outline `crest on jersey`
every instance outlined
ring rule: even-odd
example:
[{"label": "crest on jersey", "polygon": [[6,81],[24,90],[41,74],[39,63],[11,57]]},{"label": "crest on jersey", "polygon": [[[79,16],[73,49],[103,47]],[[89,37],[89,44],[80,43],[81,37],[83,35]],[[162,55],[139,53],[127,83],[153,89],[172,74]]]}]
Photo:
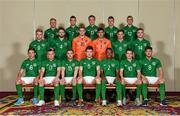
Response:
[{"label": "crest on jersey", "polygon": [[46,44],[42,44],[43,48],[45,45]]},{"label": "crest on jersey", "polygon": [[122,45],[125,47],[127,47],[127,44]]},{"label": "crest on jersey", "polygon": [[112,67],[116,67],[115,66],[114,62],[113,64],[111,64]]},{"label": "crest on jersey", "polygon": [[94,61],[91,63],[94,65],[97,63]]},{"label": "crest on jersey", "polygon": [[152,62],[152,66],[153,64],[155,67],[156,63],[157,62]]},{"label": "crest on jersey", "polygon": [[64,43],[65,46],[67,46],[67,43]]},{"label": "crest on jersey", "polygon": [[142,45],[147,46],[147,44],[145,43]]},{"label": "crest on jersey", "polygon": [[75,63],[73,63],[72,65],[74,68],[75,64]]},{"label": "crest on jersey", "polygon": [[133,63],[133,67],[136,67],[136,63]]},{"label": "crest on jersey", "polygon": [[32,65],[35,67],[38,65],[35,63]]},{"label": "crest on jersey", "polygon": [[57,64],[53,63],[53,67],[56,67],[56,65]]}]

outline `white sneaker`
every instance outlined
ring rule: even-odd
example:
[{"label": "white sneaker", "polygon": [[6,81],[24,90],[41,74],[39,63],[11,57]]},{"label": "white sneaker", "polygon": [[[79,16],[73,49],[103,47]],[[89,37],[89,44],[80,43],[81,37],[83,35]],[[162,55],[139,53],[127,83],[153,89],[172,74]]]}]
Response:
[{"label": "white sneaker", "polygon": [[124,96],[123,101],[123,105],[126,105],[126,98]]},{"label": "white sneaker", "polygon": [[120,107],[118,106],[122,106],[122,101],[120,100],[117,101],[117,106]]},{"label": "white sneaker", "polygon": [[139,98],[136,98],[135,101],[135,105],[137,106],[139,106],[143,103],[141,103]]},{"label": "white sneaker", "polygon": [[102,106],[106,106],[107,104],[106,100],[102,100]]},{"label": "white sneaker", "polygon": [[54,106],[59,106],[59,101],[58,100],[54,100]]},{"label": "white sneaker", "polygon": [[40,100],[36,105],[36,106],[40,106],[45,105],[45,101],[44,100]]}]

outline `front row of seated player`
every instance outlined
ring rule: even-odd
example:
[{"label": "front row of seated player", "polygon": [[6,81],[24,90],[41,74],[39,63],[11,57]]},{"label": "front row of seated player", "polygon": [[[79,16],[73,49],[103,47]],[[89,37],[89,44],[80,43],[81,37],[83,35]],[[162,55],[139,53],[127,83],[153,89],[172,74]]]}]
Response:
[{"label": "front row of seated player", "polygon": [[[17,93],[19,98],[15,104],[16,105],[20,105],[24,103],[22,92],[22,85],[29,84],[34,84],[34,93],[33,104],[40,106],[45,105],[44,96],[44,86],[47,84],[52,84],[54,87],[54,105],[59,107],[59,94],[62,98],[61,104],[64,104],[66,100],[65,95],[65,84],[72,84],[72,95],[71,104],[74,105],[76,104],[76,91],[77,91],[79,98],[78,106],[83,106],[83,84],[96,84],[95,97],[95,101],[97,105],[100,104],[99,99],[102,95],[102,105],[105,106],[107,105],[106,98],[106,85],[115,83],[116,87],[117,99],[117,106],[121,106],[126,104],[126,90],[125,88],[126,84],[137,84],[135,104],[138,106],[142,105],[147,107],[148,103],[147,95],[148,91],[147,90],[148,84],[159,84],[160,100],[160,105],[164,106],[167,105],[165,101],[165,83],[164,83],[162,66],[160,61],[152,56],[152,47],[146,47],[145,52],[146,57],[142,60],[138,61],[133,58],[133,52],[131,49],[127,49],[125,55],[126,59],[119,62],[113,58],[113,52],[111,48],[107,48],[106,53],[107,58],[99,62],[97,59],[93,58],[93,48],[90,46],[88,46],[85,52],[87,57],[79,62],[73,58],[74,54],[73,50],[69,49],[67,52],[67,59],[63,61],[59,61],[54,58],[55,54],[54,49],[49,49],[47,53],[47,59],[40,64],[37,59],[34,58],[36,54],[34,49],[29,48],[28,53],[28,58],[23,62],[20,70],[17,77],[16,81],[16,85]],[[140,101],[140,95],[142,91],[144,100],[143,105]],[[38,102],[38,91],[40,96],[40,100]],[[157,69],[159,72],[157,77]],[[22,75],[25,71],[25,76]]]}]

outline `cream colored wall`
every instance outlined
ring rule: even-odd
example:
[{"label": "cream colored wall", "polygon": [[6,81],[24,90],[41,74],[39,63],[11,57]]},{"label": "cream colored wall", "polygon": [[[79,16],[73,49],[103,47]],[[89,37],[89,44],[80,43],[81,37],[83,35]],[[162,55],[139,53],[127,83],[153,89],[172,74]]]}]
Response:
[{"label": "cream colored wall", "polygon": [[[1,77],[0,86],[0,91],[14,91],[15,89],[14,83],[16,72],[17,72],[21,62],[25,57],[29,42],[33,39],[34,20],[35,22],[35,27],[41,27],[45,29],[49,27],[49,18],[54,17],[57,19],[58,25],[62,25],[65,27],[69,26],[69,17],[74,14],[77,18],[77,23],[84,23],[87,27],[88,23],[87,17],[91,14],[95,15],[97,19],[95,24],[104,23],[107,27],[107,17],[111,15],[115,17],[115,25],[120,28],[122,25],[126,25],[126,17],[131,14],[134,18],[134,24],[141,27],[145,28],[146,38],[150,40],[156,54],[155,55],[160,58],[163,64],[165,73],[165,77],[168,91],[180,91],[180,86],[178,85],[180,81],[178,77],[180,70],[180,62],[176,59],[179,59],[180,55],[177,50],[175,52],[173,40],[174,41],[173,14],[174,7],[173,0],[90,0],[35,0],[35,10],[34,7],[34,0],[0,0],[1,23],[0,24],[0,38],[2,42],[0,43],[1,47],[0,52],[4,55],[0,57],[0,79]],[[180,48],[178,47],[180,40],[177,39],[180,37],[180,24],[176,23],[176,49]],[[177,13],[180,9],[180,4],[179,0],[175,0],[176,4],[176,21],[180,19],[179,13]],[[175,54],[178,57],[174,57]]]}]

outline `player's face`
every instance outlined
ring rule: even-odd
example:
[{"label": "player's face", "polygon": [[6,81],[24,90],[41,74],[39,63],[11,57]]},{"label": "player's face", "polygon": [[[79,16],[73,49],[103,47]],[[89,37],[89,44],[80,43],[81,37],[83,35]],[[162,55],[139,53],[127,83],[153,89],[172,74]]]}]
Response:
[{"label": "player's face", "polygon": [[145,52],[145,54],[147,57],[151,57],[152,55],[152,50],[151,49],[147,49]]},{"label": "player's face", "polygon": [[35,54],[36,54],[34,50],[29,50],[28,53],[28,58],[30,59],[34,59],[35,58]]},{"label": "player's face", "polygon": [[41,40],[43,37],[43,33],[41,32],[36,32],[36,39]]},{"label": "player's face", "polygon": [[127,21],[128,25],[132,25],[133,21],[133,19],[134,18],[131,17],[127,18]]},{"label": "player's face", "polygon": [[51,20],[50,23],[50,27],[52,28],[56,28],[56,21],[55,20]]},{"label": "player's face", "polygon": [[138,38],[143,38],[144,36],[144,31],[142,30],[138,30],[137,35]]},{"label": "player's face", "polygon": [[110,26],[114,26],[114,19],[108,19],[108,25]]},{"label": "player's face", "polygon": [[80,36],[84,36],[86,31],[85,30],[84,28],[80,28],[79,31]]},{"label": "player's face", "polygon": [[98,31],[98,36],[99,38],[103,38],[105,33],[103,32],[105,31],[102,30]]},{"label": "player's face", "polygon": [[59,33],[59,37],[63,38],[65,35],[65,31],[63,30],[59,30],[58,35]]},{"label": "player's face", "polygon": [[127,51],[126,54],[126,58],[128,59],[132,59],[133,57],[133,52],[131,51]]},{"label": "player's face", "polygon": [[113,57],[113,53],[112,50],[107,50],[106,53],[108,59],[111,59]]},{"label": "player's face", "polygon": [[94,17],[90,17],[89,19],[89,23],[90,25],[94,25],[95,23],[95,18]]},{"label": "player's face", "polygon": [[53,60],[55,55],[54,51],[49,51],[48,50],[47,57],[49,60]]},{"label": "player's face", "polygon": [[74,54],[73,51],[68,51],[67,54],[67,58],[69,59],[73,59]]},{"label": "player's face", "polygon": [[70,24],[71,26],[75,26],[76,24],[76,19],[75,18],[71,18],[70,20]]},{"label": "player's face", "polygon": [[86,52],[87,58],[92,58],[93,54],[93,50],[89,49],[87,49]]},{"label": "player's face", "polygon": [[124,38],[124,33],[120,31],[120,32],[117,33],[117,38],[121,40]]}]

